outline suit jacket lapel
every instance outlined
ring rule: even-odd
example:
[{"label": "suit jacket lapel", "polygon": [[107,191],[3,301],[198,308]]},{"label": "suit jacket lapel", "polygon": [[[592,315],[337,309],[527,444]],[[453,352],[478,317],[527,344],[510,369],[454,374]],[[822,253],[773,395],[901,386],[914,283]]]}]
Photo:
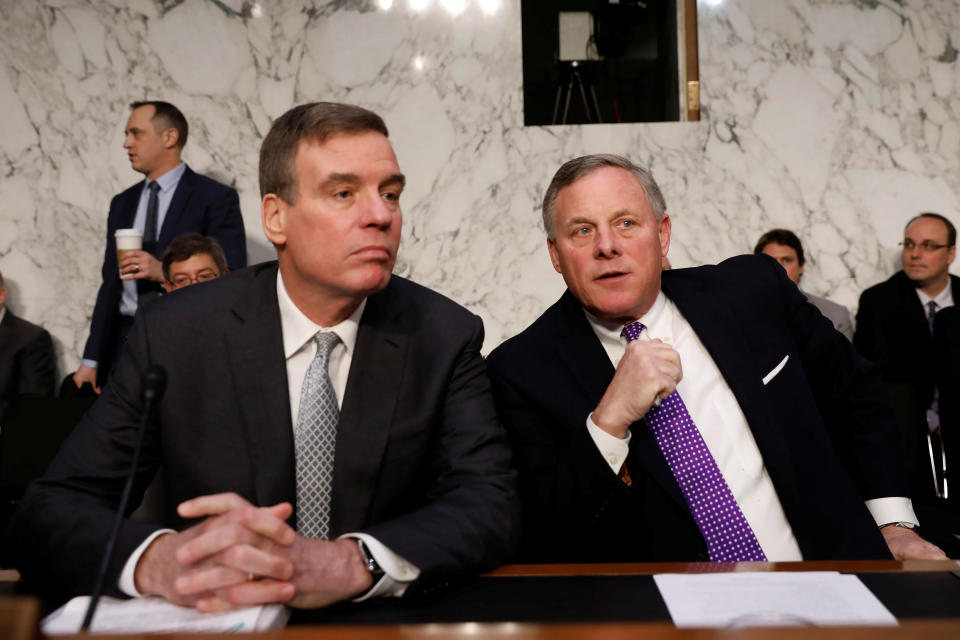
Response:
[{"label": "suit jacket lapel", "polygon": [[250,450],[257,504],[270,505],[285,501],[295,502],[295,460],[287,378],[276,286],[276,265],[259,270],[245,296],[238,301],[233,310],[237,323],[224,337],[234,378],[233,382]]},{"label": "suit jacket lapel", "polygon": [[[581,305],[568,290],[559,302],[560,324],[558,331],[558,350],[572,376],[586,394],[591,409],[603,396],[615,373],[614,367],[586,318]],[[644,419],[631,425],[631,450],[639,459],[646,471],[677,504],[683,513],[689,513],[688,507],[674,476]]]},{"label": "suit jacket lapel", "polygon": [[337,430],[331,513],[331,536],[364,527],[381,461],[388,442],[394,411],[401,387],[408,344],[401,305],[394,302],[393,288],[389,285],[385,290],[369,298],[361,319]]},{"label": "suit jacket lapel", "polygon": [[145,181],[141,181],[134,189],[128,191],[127,196],[118,208],[119,217],[117,229],[131,228],[134,226],[137,210]]},{"label": "suit jacket lapel", "polygon": [[615,369],[590,325],[578,300],[567,290],[559,301],[559,321],[557,330],[558,352],[573,377],[586,395],[594,404],[600,400],[613,377]]},{"label": "suit jacket lapel", "polygon": [[[735,397],[746,419],[781,501],[787,500],[796,490],[791,456],[769,400],[764,392],[762,364],[754,362],[753,352],[739,322],[723,299],[714,291],[697,282],[672,277],[665,272],[661,289],[674,303],[692,327],[710,355]],[[747,330],[762,330],[755,326]]]}]

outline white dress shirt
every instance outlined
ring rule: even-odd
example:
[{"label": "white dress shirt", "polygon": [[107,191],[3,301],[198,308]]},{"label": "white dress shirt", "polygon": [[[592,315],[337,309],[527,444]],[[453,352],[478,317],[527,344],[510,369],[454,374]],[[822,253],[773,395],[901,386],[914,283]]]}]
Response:
[{"label": "white dress shirt", "polygon": [[[640,336],[641,341],[657,338],[674,348],[680,354],[683,376],[677,388],[690,414],[768,560],[773,561],[802,560],[800,550],[741,408],[719,370],[693,329],[672,302],[661,292],[650,310],[638,320],[647,327]],[[587,429],[614,473],[618,473],[629,451],[629,434],[623,441],[598,428],[588,415]],[[907,498],[892,497],[865,501],[878,525],[899,521],[916,522],[910,502]],[[620,335],[623,326],[605,323],[585,312],[589,322],[615,368],[625,352],[627,342]]]}]

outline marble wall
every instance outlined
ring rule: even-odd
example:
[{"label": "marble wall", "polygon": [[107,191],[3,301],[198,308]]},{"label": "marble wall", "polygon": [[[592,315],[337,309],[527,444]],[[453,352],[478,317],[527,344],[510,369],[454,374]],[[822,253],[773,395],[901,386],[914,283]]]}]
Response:
[{"label": "marble wall", "polygon": [[625,154],[652,169],[664,190],[675,227],[670,259],[681,268],[749,251],[758,235],[772,226],[792,227],[804,239],[809,257],[804,288],[854,307],[859,291],[893,272],[903,222],[920,209],[937,210],[960,222],[960,0],[700,0],[701,123],[523,127],[519,0],[0,0],[0,267],[8,281],[10,308],[52,330],[64,374],[76,367],[85,340],[102,262],[107,205],[112,195],[138,180],[120,147],[129,101],[151,97],[173,101],[188,115],[192,129],[184,158],[196,169],[234,185],[239,190],[252,260],[269,259],[272,252],[260,230],[256,168],[259,142],[272,119],[295,103],[317,99],[356,102],[384,115],[407,180],[403,241],[396,271],[451,296],[484,317],[488,350],[531,322],[564,288],[550,266],[538,217],[538,201],[558,164],[582,153],[607,151]]}]

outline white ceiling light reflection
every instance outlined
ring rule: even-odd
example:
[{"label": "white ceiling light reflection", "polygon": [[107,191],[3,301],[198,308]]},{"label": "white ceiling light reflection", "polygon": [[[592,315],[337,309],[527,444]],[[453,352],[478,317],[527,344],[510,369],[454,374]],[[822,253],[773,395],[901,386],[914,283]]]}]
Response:
[{"label": "white ceiling light reflection", "polygon": [[705,0],[705,2],[708,6],[712,6],[713,7],[718,6],[722,4],[723,0]]},{"label": "white ceiling light reflection", "polygon": [[260,4],[255,2],[250,8],[250,15],[254,18],[259,18],[263,16],[263,12],[262,8]]},{"label": "white ceiling light reflection", "polygon": [[501,4],[501,0],[478,0],[479,5],[484,14],[488,15],[492,15],[496,13],[500,8]]},{"label": "white ceiling light reflection", "polygon": [[416,12],[420,12],[426,9],[429,2],[429,0],[408,0],[408,4],[410,9]]},{"label": "white ceiling light reflection", "polygon": [[446,11],[453,16],[458,16],[466,9],[466,0],[440,0],[441,4]]},{"label": "white ceiling light reflection", "polygon": [[377,0],[377,4],[380,9],[386,11],[392,8],[393,4],[393,0]]},{"label": "white ceiling light reflection", "polygon": [[413,58],[412,63],[413,68],[417,71],[423,71],[426,64],[425,57],[418,55]]}]

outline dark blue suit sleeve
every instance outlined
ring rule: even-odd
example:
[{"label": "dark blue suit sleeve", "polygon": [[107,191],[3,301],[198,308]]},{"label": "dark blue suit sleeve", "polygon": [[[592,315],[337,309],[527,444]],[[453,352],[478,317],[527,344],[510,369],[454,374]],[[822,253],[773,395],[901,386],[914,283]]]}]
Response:
[{"label": "dark blue suit sleeve", "polygon": [[224,188],[216,199],[210,204],[205,213],[203,234],[217,239],[224,251],[230,271],[247,267],[246,241],[244,225],[240,208],[238,193],[233,188]]}]

